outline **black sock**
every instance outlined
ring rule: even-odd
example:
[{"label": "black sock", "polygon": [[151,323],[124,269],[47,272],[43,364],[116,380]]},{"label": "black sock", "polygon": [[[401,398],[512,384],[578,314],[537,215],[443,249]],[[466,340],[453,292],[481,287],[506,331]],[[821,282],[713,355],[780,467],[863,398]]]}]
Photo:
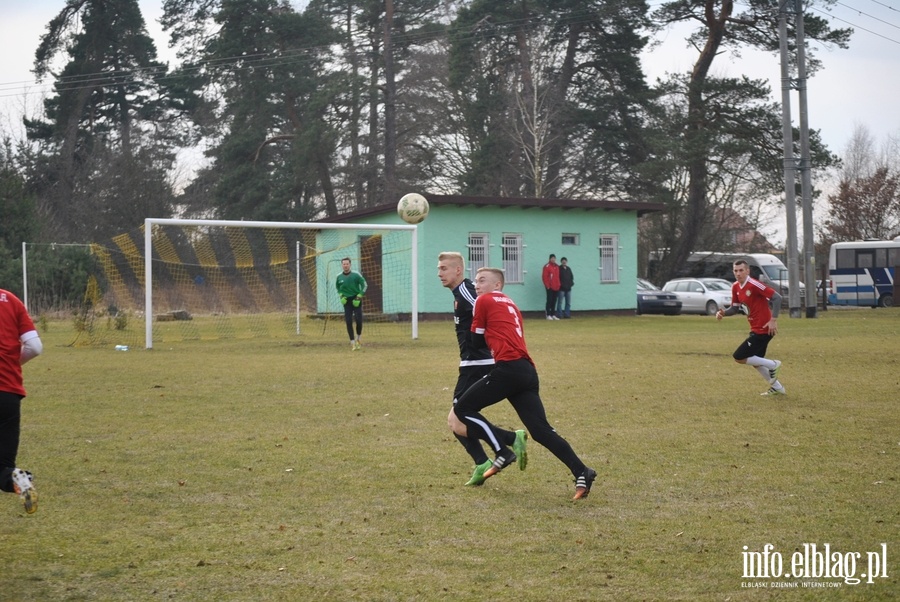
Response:
[{"label": "black sock", "polygon": [[473,459],[476,465],[483,464],[489,460],[479,440],[461,436],[454,433],[457,439]]}]

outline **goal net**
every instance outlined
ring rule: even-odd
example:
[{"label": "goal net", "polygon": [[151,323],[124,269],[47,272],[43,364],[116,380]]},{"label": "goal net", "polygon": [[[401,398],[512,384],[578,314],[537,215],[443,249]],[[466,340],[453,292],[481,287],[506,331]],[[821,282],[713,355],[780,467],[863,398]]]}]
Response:
[{"label": "goal net", "polygon": [[348,341],[343,309],[335,286],[343,258],[350,258],[353,270],[361,273],[369,285],[363,299],[364,341],[417,338],[418,310],[416,291],[416,226],[161,219],[147,219],[141,229],[112,238],[109,244],[90,246],[98,270],[88,281],[78,344],[146,346],[188,340],[253,338],[294,339],[302,337]]}]

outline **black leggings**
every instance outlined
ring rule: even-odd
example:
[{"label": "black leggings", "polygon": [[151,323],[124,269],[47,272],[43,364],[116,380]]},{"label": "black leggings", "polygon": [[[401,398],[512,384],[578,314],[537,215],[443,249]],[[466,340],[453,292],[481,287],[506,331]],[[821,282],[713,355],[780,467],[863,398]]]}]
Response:
[{"label": "black leggings", "polygon": [[467,425],[469,436],[485,440],[496,450],[501,439],[494,430],[494,426],[480,414],[481,410],[504,399],[508,399],[534,441],[544,446],[569,468],[576,478],[585,470],[585,466],[567,441],[558,434],[548,422],[543,404],[539,394],[539,379],[533,364],[525,359],[509,362],[497,362],[493,370],[470,387],[459,399],[455,407],[457,417]]},{"label": "black leggings", "polygon": [[22,396],[7,392],[0,392],[0,490],[13,493],[12,473],[16,465],[20,436],[21,404]]},{"label": "black leggings", "polygon": [[361,335],[363,324],[363,313],[361,299],[358,307],[353,307],[353,302],[356,297],[348,298],[344,308],[344,314],[346,326],[349,338],[351,341],[355,340],[354,334],[353,323],[354,316],[356,321],[356,329],[355,331],[357,336]]}]

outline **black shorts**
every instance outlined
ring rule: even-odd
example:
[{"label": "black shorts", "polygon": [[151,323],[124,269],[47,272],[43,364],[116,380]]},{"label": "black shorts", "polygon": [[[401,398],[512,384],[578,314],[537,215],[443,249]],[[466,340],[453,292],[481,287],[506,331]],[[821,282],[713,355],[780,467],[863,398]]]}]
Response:
[{"label": "black shorts", "polygon": [[745,360],[750,357],[756,356],[761,358],[765,356],[769,342],[773,339],[773,335],[765,334],[760,334],[751,332],[746,340],[734,351],[733,356],[734,360]]},{"label": "black shorts", "polygon": [[495,364],[488,364],[486,365],[462,366],[459,369],[459,374],[455,390],[453,396],[453,404],[455,405],[464,392],[476,382],[488,374],[494,368]]}]

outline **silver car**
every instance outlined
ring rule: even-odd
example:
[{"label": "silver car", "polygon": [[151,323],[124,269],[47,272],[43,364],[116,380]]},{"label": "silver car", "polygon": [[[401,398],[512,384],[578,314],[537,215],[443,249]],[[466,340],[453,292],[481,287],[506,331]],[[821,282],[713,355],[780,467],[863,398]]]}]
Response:
[{"label": "silver car", "polygon": [[731,290],[731,283],[726,280],[711,278],[680,278],[669,281],[663,286],[663,290],[674,293],[682,302],[682,312],[687,313],[699,313],[714,316],[719,309],[725,309],[731,306],[732,295]]}]

